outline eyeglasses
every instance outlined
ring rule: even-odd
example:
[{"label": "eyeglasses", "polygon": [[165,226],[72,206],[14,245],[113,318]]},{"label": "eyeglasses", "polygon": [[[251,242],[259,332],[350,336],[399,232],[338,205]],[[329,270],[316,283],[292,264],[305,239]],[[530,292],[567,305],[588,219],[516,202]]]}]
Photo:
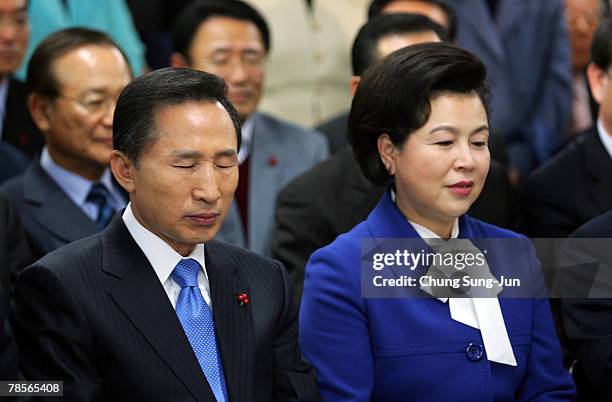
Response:
[{"label": "eyeglasses", "polygon": [[102,97],[100,96],[92,97],[85,99],[81,99],[61,94],[59,94],[56,96],[76,103],[86,110],[90,113],[95,114],[101,114],[109,110],[112,106],[116,105],[117,99],[116,97],[112,97],[106,96]]}]

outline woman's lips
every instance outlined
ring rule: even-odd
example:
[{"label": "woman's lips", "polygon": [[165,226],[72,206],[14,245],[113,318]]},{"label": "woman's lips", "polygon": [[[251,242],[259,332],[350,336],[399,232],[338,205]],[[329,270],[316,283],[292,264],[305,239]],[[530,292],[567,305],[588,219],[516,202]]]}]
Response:
[{"label": "woman's lips", "polygon": [[453,184],[449,186],[447,186],[452,193],[456,195],[462,196],[466,196],[469,195],[472,189],[473,185],[473,181],[460,181],[458,182]]}]

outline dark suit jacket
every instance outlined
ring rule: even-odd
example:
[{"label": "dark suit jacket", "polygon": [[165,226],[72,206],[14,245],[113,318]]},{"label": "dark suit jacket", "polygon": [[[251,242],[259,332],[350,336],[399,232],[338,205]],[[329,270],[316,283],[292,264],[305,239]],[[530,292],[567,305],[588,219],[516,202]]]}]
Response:
[{"label": "dark suit jacket", "polygon": [[6,196],[0,194],[0,284],[8,293],[11,288],[18,273],[24,268],[33,262],[33,256],[29,246],[17,212]]},{"label": "dark suit jacket", "polygon": [[[214,397],[163,287],[150,264],[127,230],[121,218],[117,216],[103,232],[69,245],[49,254],[24,271],[17,281],[11,312],[11,321],[20,352],[21,373],[28,379],[59,379],[64,381],[64,399],[75,401],[215,401]],[[291,303],[290,288],[285,270],[280,264],[239,248],[211,240],[205,247],[206,267],[209,279],[215,325],[230,401],[319,401],[313,369],[302,360],[298,347],[296,313]],[[242,308],[236,297],[237,292],[247,292],[251,303]]]},{"label": "dark suit jacket", "polygon": [[34,157],[42,148],[45,142],[42,134],[33,122],[29,111],[25,86],[21,81],[10,78],[8,92],[6,101],[5,118],[2,131],[2,139],[18,148],[31,157]]},{"label": "dark suit jacket", "polygon": [[4,381],[11,380],[15,380],[19,379],[18,364],[18,359],[16,347],[7,318],[8,312],[8,300],[3,290],[2,284],[0,282],[0,380]]},{"label": "dark suit jacket", "polygon": [[0,184],[11,178],[20,175],[26,170],[30,162],[30,161],[26,155],[12,145],[4,142],[0,142]]},{"label": "dark suit jacket", "polygon": [[32,250],[36,257],[42,257],[47,253],[71,242],[91,235],[100,231],[100,227],[82,211],[41,167],[39,161],[34,160],[24,174],[8,181],[0,187],[0,192],[7,194],[18,211],[28,238]]},{"label": "dark suit jacket", "polygon": [[[277,225],[273,239],[272,257],[280,260],[287,268],[293,284],[296,300],[300,301],[304,277],[304,268],[309,257],[316,250],[330,243],[340,234],[346,232],[365,219],[376,204],[385,190],[385,186],[374,186],[363,176],[350,147],[346,145],[341,151],[289,183],[280,193],[277,201],[276,220]],[[470,214],[475,217],[502,227],[512,228],[518,220],[518,207],[514,190],[509,182],[504,168],[492,161],[486,184],[479,198],[470,209]]]},{"label": "dark suit jacket", "polygon": [[[574,367],[574,373],[580,402],[612,401],[612,339],[612,299],[582,298],[584,299],[562,299],[562,307],[565,329],[569,345],[579,360]],[[590,221],[581,227],[571,235],[571,239],[566,244],[565,256],[570,259],[578,255],[582,264],[593,260],[598,266],[598,270],[604,270],[595,280],[612,277],[612,210]],[[574,240],[578,238],[600,238],[591,242],[587,240]],[[578,268],[587,268],[584,264]]]},{"label": "dark suit jacket", "polygon": [[595,128],[580,135],[551,160],[537,170],[526,180],[522,193],[524,211],[523,215],[527,233],[533,237],[565,237],[590,220],[612,209],[612,159],[601,142]]}]

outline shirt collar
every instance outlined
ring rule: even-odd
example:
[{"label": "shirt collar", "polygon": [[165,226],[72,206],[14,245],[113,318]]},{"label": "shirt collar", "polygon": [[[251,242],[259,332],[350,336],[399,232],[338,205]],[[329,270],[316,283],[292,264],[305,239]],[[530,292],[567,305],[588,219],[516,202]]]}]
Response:
[{"label": "shirt collar", "polygon": [[241,127],[242,139],[241,143],[241,147],[238,153],[238,161],[239,165],[243,163],[249,156],[252,142],[254,122],[254,114],[251,114],[244,122]]},{"label": "shirt collar", "polygon": [[598,119],[597,124],[597,131],[600,139],[603,144],[604,147],[607,151],[610,157],[612,158],[612,137],[605,129],[600,119]]},{"label": "shirt collar", "polygon": [[197,244],[189,256],[183,257],[178,253],[163,240],[143,226],[135,217],[131,208],[131,203],[128,203],[122,216],[122,218],[129,232],[145,255],[155,272],[162,286],[169,278],[179,261],[185,258],[191,258],[199,262],[203,270],[206,275],[205,264],[204,243]]},{"label": "shirt collar", "polygon": [[[75,204],[79,205],[83,205],[86,201],[92,186],[95,182],[66,169],[55,162],[50,155],[46,145],[42,151],[40,161],[41,166],[46,173],[50,176]],[[102,183],[112,195],[114,193],[110,170],[107,168],[97,182]]]},{"label": "shirt collar", "polygon": [[[413,227],[419,236],[423,239],[441,239],[441,237],[429,229],[422,225],[416,223],[406,218],[407,220]],[[459,229],[458,218],[455,218],[452,228],[451,233],[451,238],[455,239],[458,238],[459,233]],[[396,196],[394,190],[395,189],[391,189],[391,197],[394,204],[396,200]]]}]

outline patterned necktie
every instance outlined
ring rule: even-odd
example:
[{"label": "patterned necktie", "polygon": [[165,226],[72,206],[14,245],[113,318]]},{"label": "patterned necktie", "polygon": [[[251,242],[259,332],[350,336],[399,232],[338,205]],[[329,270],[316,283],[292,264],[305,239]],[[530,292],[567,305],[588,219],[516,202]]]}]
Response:
[{"label": "patterned necktie", "polygon": [[197,279],[201,266],[195,259],[181,259],[174,269],[171,277],[181,288],[176,306],[176,312],[193,350],[217,401],[227,402],[227,393],[223,369],[217,345],[213,316],[199,289]]},{"label": "patterned necktie", "polygon": [[98,182],[93,184],[87,197],[87,201],[96,204],[98,207],[98,212],[96,222],[103,228],[107,226],[116,211],[111,202],[110,194],[106,187]]}]

